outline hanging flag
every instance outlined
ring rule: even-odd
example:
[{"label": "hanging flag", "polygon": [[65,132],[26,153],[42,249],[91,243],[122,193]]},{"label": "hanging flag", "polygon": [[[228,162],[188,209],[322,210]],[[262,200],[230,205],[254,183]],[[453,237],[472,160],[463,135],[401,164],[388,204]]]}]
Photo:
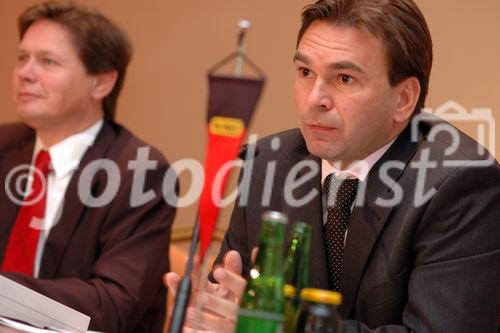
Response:
[{"label": "hanging flag", "polygon": [[207,123],[207,130],[208,136],[205,163],[205,181],[200,200],[199,216],[200,220],[200,253],[202,261],[211,241],[218,217],[219,208],[212,194],[215,191],[219,199],[223,197],[225,187],[229,176],[229,172],[225,173],[219,186],[214,191],[214,180],[221,167],[228,162],[236,158],[248,128],[250,121],[264,85],[264,78],[249,78],[226,76],[221,76],[210,73],[208,77],[209,81],[209,93]]}]

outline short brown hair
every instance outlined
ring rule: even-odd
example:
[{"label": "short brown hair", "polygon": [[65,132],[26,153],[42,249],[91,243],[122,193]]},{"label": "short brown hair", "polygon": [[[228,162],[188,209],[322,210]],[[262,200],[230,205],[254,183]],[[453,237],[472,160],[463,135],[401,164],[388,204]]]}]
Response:
[{"label": "short brown hair", "polygon": [[69,1],[49,1],[44,3],[34,5],[26,9],[18,18],[18,27],[21,40],[31,24],[41,20],[49,20],[62,25],[70,32],[74,45],[88,73],[95,74],[111,70],[116,70],[118,74],[117,81],[110,94],[103,99],[104,118],[109,121],[114,121],[117,99],[123,85],[127,66],[131,58],[132,48],[126,33],[107,18],[98,12],[73,3]]},{"label": "short brown hair", "polygon": [[403,80],[410,77],[416,77],[420,83],[421,91],[414,113],[419,112],[424,105],[428,90],[429,79],[432,65],[432,42],[429,30],[423,14],[412,0],[320,0],[315,3],[305,7],[302,13],[302,24],[298,34],[297,47],[305,32],[313,21],[320,20],[331,22],[335,25],[360,28],[370,33],[382,41],[386,50],[389,70],[388,77],[391,86],[395,86]]}]

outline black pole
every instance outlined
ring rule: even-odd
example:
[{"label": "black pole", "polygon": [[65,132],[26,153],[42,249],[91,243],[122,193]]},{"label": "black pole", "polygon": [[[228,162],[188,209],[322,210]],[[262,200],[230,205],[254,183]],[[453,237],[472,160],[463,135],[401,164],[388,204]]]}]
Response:
[{"label": "black pole", "polygon": [[197,214],[192,239],[189,252],[188,260],[186,264],[184,275],[179,285],[169,328],[169,333],[181,333],[185,318],[186,312],[189,302],[192,284],[191,278],[191,274],[193,266],[193,261],[196,254],[196,251],[199,239],[199,215]]}]

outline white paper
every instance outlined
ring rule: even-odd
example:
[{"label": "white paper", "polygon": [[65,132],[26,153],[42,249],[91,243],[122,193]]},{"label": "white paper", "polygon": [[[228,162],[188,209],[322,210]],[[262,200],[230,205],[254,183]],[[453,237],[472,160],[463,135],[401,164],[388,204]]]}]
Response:
[{"label": "white paper", "polygon": [[21,285],[5,277],[0,276],[0,316],[8,318],[16,319],[40,328],[49,328],[58,331],[68,331],[80,333],[86,333],[91,318],[45,296]]}]

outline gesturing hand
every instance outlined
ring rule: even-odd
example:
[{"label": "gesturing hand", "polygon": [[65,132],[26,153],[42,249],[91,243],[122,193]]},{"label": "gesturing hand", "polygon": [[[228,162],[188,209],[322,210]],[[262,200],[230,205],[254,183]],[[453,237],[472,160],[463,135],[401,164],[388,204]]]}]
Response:
[{"label": "gesturing hand", "polygon": [[[193,287],[183,329],[183,332],[193,332],[195,327],[198,332],[233,332],[234,330],[238,312],[239,302],[246,285],[246,280],[241,276],[242,272],[242,262],[239,253],[235,251],[230,251],[226,253],[222,266],[216,267],[213,272],[214,277],[218,283],[207,282],[205,289],[200,291],[196,282],[199,281],[200,273],[200,266],[198,262],[194,263],[192,277]],[[171,272],[164,275],[164,284],[176,295],[178,286],[181,279],[178,274]],[[197,310],[195,305],[199,302],[201,306],[201,310]]]}]

